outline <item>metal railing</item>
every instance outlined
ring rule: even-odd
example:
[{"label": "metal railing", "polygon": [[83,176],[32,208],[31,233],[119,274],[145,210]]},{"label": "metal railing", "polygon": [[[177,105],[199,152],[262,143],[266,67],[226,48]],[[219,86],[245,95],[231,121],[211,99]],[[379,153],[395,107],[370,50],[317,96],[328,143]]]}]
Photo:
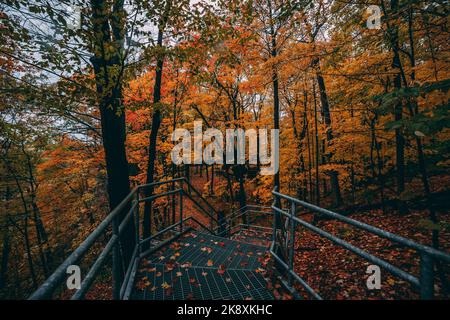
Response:
[{"label": "metal railing", "polygon": [[270,219],[272,214],[271,207],[256,205],[247,205],[235,211],[228,216],[222,220],[218,218],[219,226],[214,230],[217,235],[229,237],[238,232],[243,228],[258,228],[262,230],[272,232],[272,228],[263,226],[257,225],[257,223],[261,224],[261,220],[265,220],[267,226],[270,226],[271,221]]},{"label": "metal railing", "polygon": [[[272,207],[274,216],[273,223],[273,236],[270,251],[277,263],[277,267],[282,269],[287,275],[287,287],[293,289],[294,280],[298,283],[312,296],[317,299],[323,298],[311,288],[294,270],[294,254],[297,226],[301,226],[325,238],[370,262],[375,264],[385,269],[394,275],[412,284],[415,289],[419,291],[421,299],[433,299],[434,295],[434,266],[437,261],[446,264],[450,263],[450,255],[446,253],[424,245],[419,244],[413,241],[378,228],[344,216],[340,214],[330,211],[281,193],[273,190],[274,200]],[[408,248],[414,249],[420,256],[420,273],[418,277],[403,270],[382,259],[375,256],[321,229],[310,223],[299,218],[296,213],[299,206],[307,209],[314,213],[318,213],[342,222],[380,237],[384,238]],[[282,201],[289,203],[288,209],[284,209],[280,208]]]},{"label": "metal railing", "polygon": [[[30,300],[51,299],[57,289],[61,287],[66,279],[68,266],[79,264],[100,238],[109,237],[109,240],[98,255],[81,282],[80,288],[72,295],[71,299],[76,300],[83,299],[101,272],[109,267],[108,259],[112,258],[112,299],[126,299],[130,297],[136,273],[140,259],[157,248],[151,246],[153,240],[166,236],[170,232],[175,234],[163,241],[158,241],[156,247],[160,246],[173,240],[190,230],[193,226],[184,227],[190,223],[196,225],[208,232],[214,234],[218,224],[216,211],[189,182],[185,177],[142,185],[133,189],[128,195],[66,259],[29,298]],[[156,230],[153,235],[150,229],[150,235],[144,238],[140,226],[143,220],[141,216],[141,204],[155,201],[162,197],[172,197],[172,206],[178,205],[178,220],[173,213],[171,221],[160,230]],[[121,240],[124,233],[129,224],[134,224],[134,245],[129,262],[125,261]],[[187,197],[209,220],[210,225],[206,226],[193,216],[184,217],[183,197]],[[150,196],[145,196],[146,188],[154,188],[167,185],[169,191],[155,193]],[[150,247],[143,252],[144,244]],[[178,204],[174,202],[178,196]],[[178,189],[174,186],[178,184]],[[123,219],[119,220],[122,215]]]}]

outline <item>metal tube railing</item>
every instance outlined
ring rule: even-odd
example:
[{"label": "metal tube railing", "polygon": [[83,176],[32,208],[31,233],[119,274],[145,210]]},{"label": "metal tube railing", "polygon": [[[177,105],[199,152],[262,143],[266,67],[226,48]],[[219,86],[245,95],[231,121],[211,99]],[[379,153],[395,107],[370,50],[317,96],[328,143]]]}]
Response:
[{"label": "metal tube railing", "polygon": [[90,288],[94,281],[96,276],[99,272],[116,243],[118,242],[119,238],[117,235],[113,235],[110,240],[105,247],[105,249],[101,253],[98,258],[94,263],[90,270],[88,272],[81,284],[81,288],[75,292],[75,293],[71,298],[71,300],[76,300],[83,299],[85,295]]},{"label": "metal tube railing", "polygon": [[[407,273],[387,262],[370,254],[363,250],[358,248],[343,240],[334,236],[329,233],[323,230],[293,216],[292,221],[299,224],[312,231],[326,238],[334,243],[339,245],[349,250],[363,258],[375,264],[382,266],[393,274],[396,275],[404,280],[409,282],[416,286],[419,286],[419,280],[415,277]],[[273,208],[278,212],[290,218],[292,216],[277,208]]]},{"label": "metal tube railing", "polygon": [[190,190],[194,191],[194,192],[207,206],[213,213],[217,213],[214,207],[205,199],[204,198],[201,194],[201,193],[196,190],[190,183],[186,178],[184,178],[184,182],[189,186]]},{"label": "metal tube railing", "polygon": [[419,251],[423,251],[434,257],[450,263],[450,255],[443,252],[430,247],[415,242],[411,240],[397,235],[381,229],[356,220],[349,218],[337,213],[331,211],[297,199],[274,191],[272,193],[276,196],[298,204],[306,208],[311,210],[328,216],[340,221],[347,223],[356,227],[362,229],[379,236],[401,244],[416,250]]},{"label": "metal tube railing", "polygon": [[179,191],[179,214],[180,228],[180,232],[184,231],[183,230],[183,191],[181,188]]},{"label": "metal tube railing", "polygon": [[[224,219],[223,223],[227,226],[223,227],[220,226],[220,222],[219,220],[219,225],[214,229],[213,229],[216,234],[218,234],[221,228],[224,228],[223,232],[229,236],[231,235],[231,231],[238,228],[239,227],[247,226],[248,227],[258,227],[258,226],[250,224],[245,224],[241,223],[237,224],[233,224],[237,219],[247,214],[264,214],[269,215],[273,214],[271,212],[252,210],[246,210],[244,211],[238,210],[228,217],[229,218]],[[237,211],[239,214],[235,214]],[[253,206],[251,207],[255,207],[257,206]]]},{"label": "metal tube railing", "polygon": [[135,188],[99,225],[81,244],[50,276],[29,298],[30,300],[43,299],[49,299],[59,284],[63,282],[66,275],[66,271],[69,266],[77,263],[87,252],[99,237],[104,233],[115,217],[119,215],[121,211],[125,208],[129,201],[136,192],[138,188]]},{"label": "metal tube railing", "polygon": [[180,188],[178,189],[172,190],[167,192],[161,193],[147,197],[140,199],[139,202],[143,202],[152,201],[158,198],[174,194],[179,193],[182,189]]},{"label": "metal tube railing", "polygon": [[154,239],[171,230],[178,226],[182,223],[182,220],[179,220],[179,221],[167,227],[153,235],[144,239],[140,242],[140,246]]},{"label": "metal tube railing", "polygon": [[[383,230],[333,212],[280,193],[275,190],[272,193],[275,197],[272,208],[275,214],[273,221],[273,237],[270,252],[277,262],[287,273],[289,286],[292,286],[292,280],[294,279],[298,282],[312,295],[316,298],[319,297],[309,285],[294,272],[294,249],[296,226],[300,225],[311,231],[324,237],[336,244],[358,255],[364,259],[380,266],[384,268],[393,274],[410,283],[419,290],[421,299],[432,299],[434,294],[434,260],[440,260],[446,263],[450,263],[450,255],[446,253],[391,233]],[[420,274],[419,278],[341,239],[295,216],[297,204],[312,211],[320,213],[346,223],[373,234],[401,244],[409,248],[416,250],[420,255]],[[277,243],[277,226],[275,222],[277,214],[280,217],[285,217],[289,222],[291,227],[289,231],[290,235],[289,245],[289,256],[286,261],[280,257],[277,250],[282,244]],[[288,201],[291,205],[290,213],[280,209],[276,204],[281,205],[281,199]]]},{"label": "metal tube railing", "polygon": [[305,290],[315,298],[318,300],[322,300],[322,297],[318,294],[297,274],[292,270],[290,270],[288,265],[280,258],[278,256],[274,251],[274,243],[272,243],[272,244],[269,251],[278,263],[280,265],[285,268],[290,275],[305,288]]},{"label": "metal tube railing", "polygon": [[[186,221],[191,220],[210,233],[214,234],[214,230],[205,226],[193,217],[183,218],[183,196],[185,195],[203,212],[210,218],[212,223],[217,221],[211,213],[216,211],[185,178],[182,177],[170,180],[151,183],[138,186],[131,191],[120,203],[97,227],[64,261],[53,273],[28,299],[34,300],[41,299],[50,299],[55,291],[65,280],[67,267],[78,263],[99,238],[112,230],[110,239],[93,263],[81,284],[81,288],[72,295],[71,299],[83,299],[94,282],[101,269],[105,265],[108,256],[112,253],[113,262],[112,264],[113,298],[118,299],[128,297],[131,291],[133,279],[141,253],[142,244],[146,243],[149,239],[141,239],[140,232],[139,203],[151,201],[161,197],[179,194],[180,198],[179,209],[180,220],[149,238],[151,239],[173,229],[179,224],[181,233],[184,229],[183,225]],[[149,187],[156,187],[171,183],[173,188],[176,182],[188,184],[190,190],[194,192],[208,207],[211,211],[207,210],[182,188],[153,195],[140,200],[139,191]],[[129,263],[125,267],[120,245],[120,237],[128,223],[133,223],[135,232],[135,244]],[[123,219],[119,221],[120,214],[130,205],[130,208]]]},{"label": "metal tube railing", "polygon": [[182,193],[190,199],[195,205],[198,208],[209,217],[213,224],[214,222],[217,224],[218,224],[218,220],[207,210],[202,206],[188,193],[185,192],[187,191],[182,190]]},{"label": "metal tube railing", "polygon": [[120,299],[122,299],[125,289],[127,286],[132,276],[132,272],[134,265],[135,260],[139,257],[137,256],[138,252],[138,249],[140,246],[138,245],[134,248],[131,260],[127,269],[122,283],[120,289]]}]

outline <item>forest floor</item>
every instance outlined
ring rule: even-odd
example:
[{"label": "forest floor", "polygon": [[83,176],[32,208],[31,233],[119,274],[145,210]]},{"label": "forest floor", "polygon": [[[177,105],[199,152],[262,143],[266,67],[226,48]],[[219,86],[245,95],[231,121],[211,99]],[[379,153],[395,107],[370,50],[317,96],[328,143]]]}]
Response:
[{"label": "forest floor", "polygon": [[[369,290],[366,285],[368,274],[366,274],[367,267],[371,264],[358,256],[326,239],[303,229],[297,236],[295,260],[296,272],[313,288],[318,291],[321,296],[327,299],[417,299],[418,295],[407,282],[391,275],[388,271],[381,269],[381,290]],[[414,250],[407,249],[390,241],[357,229],[337,221],[318,221],[320,228],[394,265],[415,275],[419,275],[419,257]],[[354,219],[366,223],[426,245],[430,245],[431,232],[424,224],[429,213],[425,211],[412,211],[407,215],[401,216],[395,213],[384,213],[379,209],[350,215]],[[441,249],[447,252],[450,250],[450,228],[442,228],[439,238]],[[449,298],[448,294],[444,296],[440,283],[435,285],[436,296],[440,298]],[[446,214],[440,216],[441,221],[448,226],[450,222],[450,216]],[[449,274],[448,266],[446,272],[447,283],[450,283]]]}]

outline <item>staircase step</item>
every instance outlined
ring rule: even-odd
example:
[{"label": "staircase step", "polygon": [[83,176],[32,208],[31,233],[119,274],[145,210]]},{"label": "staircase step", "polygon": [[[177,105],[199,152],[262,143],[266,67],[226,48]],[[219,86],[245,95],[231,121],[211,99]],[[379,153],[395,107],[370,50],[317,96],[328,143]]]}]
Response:
[{"label": "staircase step", "polygon": [[222,265],[226,268],[244,269],[255,270],[261,267],[261,261],[267,249],[258,245],[254,245],[198,232],[190,232],[172,243],[168,246],[151,254],[146,260],[156,263],[173,263],[181,265],[186,263],[194,266],[207,267],[210,259],[215,267]]},{"label": "staircase step", "polygon": [[266,272],[264,268],[267,252],[267,248],[211,235],[195,231],[191,231],[182,236],[177,240],[144,258],[141,262],[136,279],[135,288],[132,294],[131,299],[154,299],[158,300],[189,299],[201,300],[208,299],[274,299],[273,293],[268,288],[268,279],[265,278]]},{"label": "staircase step", "polygon": [[162,264],[148,263],[146,271],[142,275],[132,296],[132,299],[145,300],[216,300],[239,299],[270,300],[275,299],[273,295],[267,288],[267,283],[262,274],[255,271],[246,270],[228,269],[219,274],[217,268],[191,267],[176,267],[169,271],[166,264]]},{"label": "staircase step", "polygon": [[262,247],[266,250],[270,245],[272,236],[270,232],[262,230],[253,229],[250,227],[247,229],[242,229],[238,232],[232,235],[231,238],[236,241]]}]

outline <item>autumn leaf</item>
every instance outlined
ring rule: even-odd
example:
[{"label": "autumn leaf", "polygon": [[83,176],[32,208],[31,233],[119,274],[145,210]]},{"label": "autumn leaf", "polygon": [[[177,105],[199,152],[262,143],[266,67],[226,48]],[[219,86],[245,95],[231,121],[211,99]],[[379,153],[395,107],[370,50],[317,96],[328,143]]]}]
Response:
[{"label": "autumn leaf", "polygon": [[205,252],[206,251],[207,251],[209,255],[213,250],[213,249],[209,247],[203,247],[202,246],[201,251]]},{"label": "autumn leaf", "polygon": [[167,282],[165,282],[160,286],[164,289],[167,289],[171,287]]},{"label": "autumn leaf", "polygon": [[175,266],[174,265],[173,263],[167,263],[166,265],[165,272],[169,272],[173,270]]},{"label": "autumn leaf", "polygon": [[396,284],[396,281],[394,279],[390,278],[385,281],[390,285],[392,286]]},{"label": "autumn leaf", "polygon": [[277,291],[279,290],[273,290],[272,292],[274,296],[275,300],[280,300],[281,296],[279,292]]},{"label": "autumn leaf", "polygon": [[167,288],[165,288],[165,295],[167,296],[171,296],[173,293],[173,288],[171,288],[170,286]]},{"label": "autumn leaf", "polygon": [[192,292],[191,292],[187,294],[185,298],[187,299],[185,300],[193,300],[194,298],[194,296]]},{"label": "autumn leaf", "polygon": [[225,265],[221,264],[220,264],[218,269],[217,272],[219,275],[223,275],[225,273],[226,269],[225,270]]},{"label": "autumn leaf", "polygon": [[213,266],[214,262],[213,264],[213,259],[212,261],[211,259],[207,261],[207,266],[209,266],[209,267]]},{"label": "autumn leaf", "polygon": [[284,292],[282,296],[282,300],[292,300],[293,298],[293,296],[289,294]]}]

